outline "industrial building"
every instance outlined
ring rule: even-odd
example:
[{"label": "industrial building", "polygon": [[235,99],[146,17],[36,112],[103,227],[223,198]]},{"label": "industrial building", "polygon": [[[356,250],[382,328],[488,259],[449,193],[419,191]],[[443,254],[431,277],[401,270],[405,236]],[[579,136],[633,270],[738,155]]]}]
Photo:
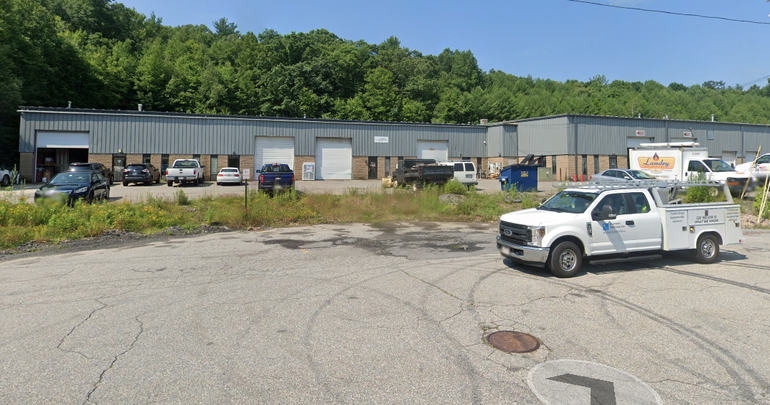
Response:
[{"label": "industrial building", "polygon": [[770,151],[770,126],[719,122],[576,115],[569,114],[487,124],[486,119],[475,125],[331,120],[325,119],[193,114],[164,112],[33,107],[21,107],[20,140],[19,145],[21,178],[29,182],[37,182],[67,168],[70,162],[99,162],[114,169],[117,181],[127,163],[149,162],[163,170],[177,158],[198,158],[206,168],[206,180],[212,179],[221,167],[239,167],[252,172],[264,163],[288,163],[295,171],[297,180],[308,179],[320,180],[375,179],[390,176],[399,160],[405,158],[430,158],[438,160],[473,160],[482,176],[494,173],[528,155],[545,156],[547,170],[540,170],[541,180],[565,180],[592,174],[611,167],[628,167],[628,149],[647,142],[695,141],[708,148],[710,155],[736,164],[753,158],[757,150]]}]

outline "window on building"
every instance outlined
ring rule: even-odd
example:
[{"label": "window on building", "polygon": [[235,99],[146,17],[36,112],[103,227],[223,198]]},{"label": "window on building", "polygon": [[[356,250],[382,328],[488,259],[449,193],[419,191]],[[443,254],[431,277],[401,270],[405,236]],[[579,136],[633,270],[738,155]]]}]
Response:
[{"label": "window on building", "polygon": [[161,171],[165,173],[169,165],[169,154],[162,154],[161,157]]},{"label": "window on building", "polygon": [[201,159],[201,155],[199,154],[193,154],[193,155],[192,159],[197,160],[200,162]]},{"label": "window on building", "polygon": [[587,155],[582,155],[582,173],[583,175],[587,175],[588,174],[587,169]]},{"label": "window on building", "polygon": [[143,154],[142,161],[142,163],[146,164],[150,164],[151,162],[151,155],[149,154]]},{"label": "window on building", "polygon": [[234,167],[239,168],[240,166],[240,156],[238,155],[229,155],[228,158],[228,167]]},{"label": "window on building", "polygon": [[210,178],[213,179],[217,178],[218,170],[218,155],[210,155]]},{"label": "window on building", "polygon": [[390,168],[391,162],[391,158],[389,157],[385,157],[385,175],[386,177],[390,177],[391,170]]},{"label": "window on building", "polygon": [[397,164],[397,168],[401,167],[403,165],[404,157],[402,156],[398,156]]},{"label": "window on building", "polygon": [[617,164],[617,156],[613,154],[614,155],[610,155],[609,160],[609,168],[615,169],[618,167]]},{"label": "window on building", "polygon": [[594,155],[594,173],[598,173],[600,172],[600,168],[599,157],[598,155]]},{"label": "window on building", "polygon": [[552,174],[555,175],[557,171],[557,158],[556,156],[552,156]]}]

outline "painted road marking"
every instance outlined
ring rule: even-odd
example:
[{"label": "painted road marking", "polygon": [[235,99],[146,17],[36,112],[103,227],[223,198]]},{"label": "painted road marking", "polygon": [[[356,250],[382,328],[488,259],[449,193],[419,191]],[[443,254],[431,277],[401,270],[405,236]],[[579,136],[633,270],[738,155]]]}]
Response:
[{"label": "painted road marking", "polygon": [[628,373],[602,364],[576,360],[556,360],[542,363],[532,368],[528,377],[528,386],[545,405],[661,405],[662,401],[658,394],[647,383]]}]

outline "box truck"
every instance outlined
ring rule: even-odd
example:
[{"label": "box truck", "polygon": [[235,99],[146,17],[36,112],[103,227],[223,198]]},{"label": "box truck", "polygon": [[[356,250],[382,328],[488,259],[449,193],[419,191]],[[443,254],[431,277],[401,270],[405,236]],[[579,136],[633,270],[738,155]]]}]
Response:
[{"label": "box truck", "polygon": [[747,174],[736,172],[733,166],[718,158],[709,158],[707,149],[694,142],[671,142],[667,143],[650,143],[642,144],[636,148],[629,150],[629,167],[633,169],[642,170],[662,180],[687,180],[692,176],[698,176],[704,174],[706,180],[718,181],[727,185],[733,194],[740,194],[751,177]]}]

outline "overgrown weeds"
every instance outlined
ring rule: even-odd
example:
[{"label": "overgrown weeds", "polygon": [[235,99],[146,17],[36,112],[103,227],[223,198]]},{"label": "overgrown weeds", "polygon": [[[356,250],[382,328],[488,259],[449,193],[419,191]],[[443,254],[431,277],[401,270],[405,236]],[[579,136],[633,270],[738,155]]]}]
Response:
[{"label": "overgrown weeds", "polygon": [[149,234],[159,232],[170,227],[195,228],[205,225],[227,226],[232,229],[246,229],[250,227],[276,227],[336,223],[402,221],[445,221],[494,222],[504,213],[533,206],[536,199],[532,194],[516,192],[518,199],[506,198],[506,193],[484,194],[469,191],[463,186],[463,198],[456,204],[442,202],[440,196],[449,190],[456,191],[456,186],[442,186],[429,185],[420,190],[369,190],[347,189],[343,195],[323,194],[303,194],[291,189],[272,196],[251,189],[246,202],[242,196],[203,197],[192,200],[180,189],[171,200],[148,195],[142,203],[119,202],[90,204],[78,202],[71,207],[61,204],[35,204],[24,201],[14,202],[10,199],[0,200],[0,249],[11,248],[30,241],[53,242],[97,236],[110,229]]}]

